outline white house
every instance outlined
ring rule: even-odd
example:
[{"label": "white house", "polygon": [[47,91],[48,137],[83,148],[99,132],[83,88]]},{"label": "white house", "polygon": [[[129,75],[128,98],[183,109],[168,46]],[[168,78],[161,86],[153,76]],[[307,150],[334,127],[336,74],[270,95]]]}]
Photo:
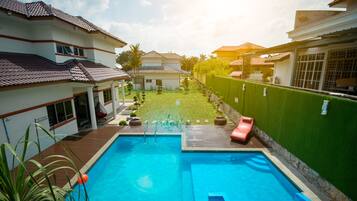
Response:
[{"label": "white house", "polygon": [[[103,116],[100,105],[104,105],[106,113],[115,115],[121,103],[117,95],[122,92],[123,80],[129,78],[128,74],[115,68],[115,48],[120,48],[126,45],[124,41],[80,17],[75,17],[42,2],[24,3],[13,0],[0,0],[0,7],[0,143],[8,142],[14,145],[22,137],[27,127],[31,124],[31,139],[36,140],[37,132],[32,123],[36,122],[41,124],[60,138],[77,133],[83,128],[89,128],[96,129],[99,116]],[[39,133],[41,140],[41,149],[47,148],[53,142]]]},{"label": "white house", "polygon": [[[303,11],[299,10],[296,13],[294,30],[288,32],[288,36],[292,39],[292,42],[265,49],[259,52],[259,54],[270,54],[273,56],[266,61],[275,63],[274,70],[274,82],[277,84],[317,90],[345,93],[357,95],[357,1],[351,0],[335,0],[329,4],[332,10],[315,11]],[[332,8],[346,8],[337,10]]]},{"label": "white house", "polygon": [[[180,61],[182,57],[175,53],[159,53],[155,51],[150,51],[142,56],[142,66],[138,70],[135,75],[135,82],[136,88],[143,88],[147,90],[151,90],[156,89],[160,86],[162,88],[171,90],[176,89],[180,87],[180,77],[188,72],[181,70],[181,66]],[[132,70],[130,73],[133,74]]]}]

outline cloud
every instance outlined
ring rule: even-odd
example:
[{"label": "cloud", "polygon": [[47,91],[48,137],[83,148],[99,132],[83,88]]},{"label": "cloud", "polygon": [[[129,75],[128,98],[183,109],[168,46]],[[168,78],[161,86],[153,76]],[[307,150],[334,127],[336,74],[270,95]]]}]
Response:
[{"label": "cloud", "polygon": [[293,29],[295,13],[296,9],[318,9],[327,8],[327,4],[325,0],[272,0],[268,1],[256,0],[219,0],[139,0],[135,1],[119,0],[110,2],[109,0],[65,0],[60,2],[51,0],[58,7],[68,12],[76,14],[80,14],[119,37],[130,44],[140,43],[142,48],[146,51],[155,50],[163,52],[168,51],[174,51],[181,54],[192,55],[198,55],[202,53],[208,54],[215,49],[222,45],[236,45],[248,41],[268,47],[289,41],[286,32]]},{"label": "cloud", "polygon": [[140,4],[143,6],[151,6],[152,4],[152,2],[148,0],[140,0]]}]

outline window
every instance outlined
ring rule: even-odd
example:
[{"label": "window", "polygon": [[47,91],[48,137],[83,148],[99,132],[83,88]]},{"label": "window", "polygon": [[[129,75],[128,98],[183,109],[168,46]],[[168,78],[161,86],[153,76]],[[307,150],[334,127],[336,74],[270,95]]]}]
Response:
[{"label": "window", "polygon": [[105,103],[112,101],[112,98],[111,89],[105,89],[107,90],[103,90],[104,102]]},{"label": "window", "polygon": [[74,55],[79,56],[84,56],[84,50],[83,49],[78,47],[74,47],[73,49],[74,51]]},{"label": "window", "polygon": [[51,127],[57,124],[65,121],[72,118],[73,117],[73,113],[72,104],[70,100],[62,102],[60,102],[52,105],[48,105],[47,107],[47,111],[49,120],[49,123]]},{"label": "window", "polygon": [[65,45],[61,44],[56,44],[56,47],[57,53],[67,55],[71,55],[72,53],[72,48],[71,50],[70,46]]},{"label": "window", "polygon": [[319,53],[315,54],[310,54],[302,55],[298,56],[296,68],[294,74],[293,86],[304,88],[317,89],[319,89],[321,76],[325,53]]},{"label": "window", "polygon": [[152,83],[152,79],[146,79],[146,83]]},{"label": "window", "polygon": [[352,78],[357,78],[357,48],[352,48],[348,49],[343,49],[333,50],[328,53],[326,72],[323,89],[329,91],[343,91],[344,89],[340,87],[339,89],[336,85],[336,80]]}]

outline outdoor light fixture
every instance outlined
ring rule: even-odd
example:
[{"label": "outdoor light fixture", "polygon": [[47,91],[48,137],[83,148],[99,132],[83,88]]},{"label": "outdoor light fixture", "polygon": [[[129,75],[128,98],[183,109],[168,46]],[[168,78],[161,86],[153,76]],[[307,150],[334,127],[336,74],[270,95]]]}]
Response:
[{"label": "outdoor light fixture", "polygon": [[238,103],[239,101],[238,97],[235,97],[234,100],[235,103]]},{"label": "outdoor light fixture", "polygon": [[242,89],[244,92],[245,90],[245,84],[243,84]]},{"label": "outdoor light fixture", "polygon": [[267,90],[266,86],[263,90],[263,96],[266,97],[267,95]]},{"label": "outdoor light fixture", "polygon": [[323,102],[321,110],[321,115],[327,115],[328,108],[329,102],[329,100],[323,100]]}]

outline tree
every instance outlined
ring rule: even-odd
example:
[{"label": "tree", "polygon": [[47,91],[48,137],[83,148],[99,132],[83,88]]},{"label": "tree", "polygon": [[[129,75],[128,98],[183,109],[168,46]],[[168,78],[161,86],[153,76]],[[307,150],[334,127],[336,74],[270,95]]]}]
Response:
[{"label": "tree", "polygon": [[120,65],[124,68],[122,69],[126,71],[131,70],[131,66],[129,64],[130,51],[128,50],[126,51],[124,51],[120,53],[116,59],[116,62],[120,64]]},{"label": "tree", "polygon": [[135,75],[138,69],[141,65],[142,64],[141,61],[142,51],[140,51],[140,44],[136,44],[134,45],[130,45],[130,51],[129,60],[128,62],[130,67],[132,68],[134,76],[135,78]]},{"label": "tree", "polygon": [[189,57],[183,56],[183,57],[180,62],[181,62],[181,69],[187,71],[192,71],[194,66],[198,61],[198,58],[193,56]]},{"label": "tree", "polygon": [[199,57],[199,61],[205,61],[207,58],[208,57],[204,54],[200,54]]},{"label": "tree", "polygon": [[225,61],[218,58],[211,58],[203,61],[199,61],[199,62],[195,64],[193,71],[199,74],[210,75],[225,75],[229,74],[232,70],[229,66],[229,63]]}]

